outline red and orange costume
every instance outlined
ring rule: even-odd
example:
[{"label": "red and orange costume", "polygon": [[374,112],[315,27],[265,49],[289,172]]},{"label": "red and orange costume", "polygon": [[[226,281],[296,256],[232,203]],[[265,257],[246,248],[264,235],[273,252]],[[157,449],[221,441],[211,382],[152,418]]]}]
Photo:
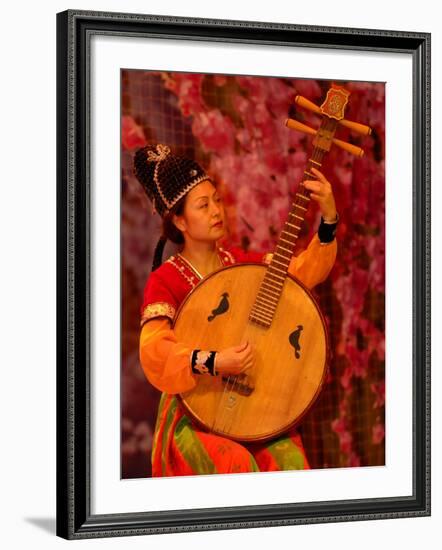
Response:
[{"label": "red and orange costume", "polygon": [[[187,295],[202,277],[183,257],[178,254],[171,257],[149,276],[145,289],[141,314],[140,359],[145,375],[152,385],[162,392],[154,436],[152,455],[152,476],[169,476],[260,471],[291,470],[309,468],[301,439],[296,429],[274,440],[266,442],[241,444],[220,436],[202,431],[193,425],[189,417],[185,414],[176,394],[190,390],[196,385],[196,375],[192,373],[190,362],[191,349],[182,342],[178,342],[171,326],[176,311]],[[326,244],[320,242],[316,233],[306,250],[292,258],[288,272],[296,277],[310,289],[327,278],[336,258],[337,246],[335,239]],[[224,266],[245,262],[259,263],[269,261],[268,255],[255,252],[243,252],[240,248],[218,249],[219,258]]]}]

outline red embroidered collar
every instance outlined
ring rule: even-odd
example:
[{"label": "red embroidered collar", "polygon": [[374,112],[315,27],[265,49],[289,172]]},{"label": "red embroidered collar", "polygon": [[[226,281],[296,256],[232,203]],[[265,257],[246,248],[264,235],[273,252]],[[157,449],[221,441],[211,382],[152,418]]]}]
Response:
[{"label": "red embroidered collar", "polygon": [[[191,263],[178,253],[178,254],[169,258],[166,262],[172,264],[178,271],[185,280],[189,283],[192,288],[195,287],[198,282],[204,278],[194,267]],[[232,254],[219,246],[217,249],[219,259],[220,259],[222,266],[232,265],[236,262]]]}]

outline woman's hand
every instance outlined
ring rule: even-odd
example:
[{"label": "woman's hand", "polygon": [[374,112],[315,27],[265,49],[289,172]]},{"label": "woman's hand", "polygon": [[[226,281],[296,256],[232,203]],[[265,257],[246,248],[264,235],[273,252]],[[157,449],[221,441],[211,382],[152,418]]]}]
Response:
[{"label": "woman's hand", "polygon": [[226,374],[237,375],[243,373],[253,367],[254,363],[254,356],[252,347],[249,342],[244,342],[239,345],[228,348],[217,353],[215,363],[216,372],[221,375]]},{"label": "woman's hand", "polygon": [[317,202],[318,202],[324,221],[332,222],[336,220],[337,212],[332,187],[330,183],[320,171],[313,167],[311,169],[318,180],[308,180],[304,181],[304,186],[311,192],[309,196]]}]

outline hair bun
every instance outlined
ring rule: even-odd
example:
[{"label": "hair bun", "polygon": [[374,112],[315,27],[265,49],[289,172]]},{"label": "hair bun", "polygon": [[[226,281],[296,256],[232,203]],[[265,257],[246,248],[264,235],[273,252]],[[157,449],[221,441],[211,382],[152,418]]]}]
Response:
[{"label": "hair bun", "polygon": [[147,161],[150,162],[158,162],[163,160],[169,155],[171,151],[169,147],[169,146],[161,144],[157,144],[154,151],[151,147],[147,152]]},{"label": "hair bun", "polygon": [[154,207],[162,217],[184,196],[195,186],[202,181],[211,179],[197,162],[186,157],[174,155],[168,145],[158,143],[145,146],[137,150],[134,157],[134,174],[143,187]]}]

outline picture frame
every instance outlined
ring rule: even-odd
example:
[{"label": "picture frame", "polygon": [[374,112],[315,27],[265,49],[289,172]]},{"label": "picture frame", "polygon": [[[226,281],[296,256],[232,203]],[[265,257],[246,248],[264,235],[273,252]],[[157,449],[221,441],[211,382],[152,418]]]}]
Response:
[{"label": "picture frame", "polygon": [[[232,21],[135,14],[109,13],[69,10],[57,14],[57,535],[69,539],[272,526],[421,516],[430,515],[430,35],[425,33],[307,26],[243,21]],[[94,192],[91,165],[91,121],[94,105],[90,95],[91,73],[94,69],[92,43],[93,36],[143,39],[148,37],[166,41],[194,41],[198,44],[211,43],[278,46],[286,48],[328,49],[340,52],[371,52],[410,57],[412,64],[412,195],[412,264],[412,390],[412,426],[411,495],[394,494],[381,497],[320,500],[195,508],[119,511],[115,513],[94,513],[91,501],[94,475],[91,419],[94,414],[94,398],[91,382],[94,367],[92,317],[96,313],[92,307],[91,266],[93,262],[91,235],[95,221],[91,197]]]}]

